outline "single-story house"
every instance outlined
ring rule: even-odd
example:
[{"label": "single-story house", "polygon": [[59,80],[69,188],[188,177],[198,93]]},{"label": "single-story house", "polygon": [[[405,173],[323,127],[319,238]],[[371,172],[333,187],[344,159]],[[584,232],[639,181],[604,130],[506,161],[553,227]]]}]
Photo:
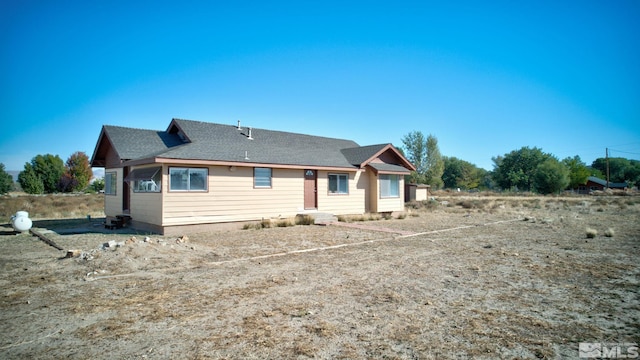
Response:
[{"label": "single-story house", "polygon": [[[579,186],[578,191],[579,194],[588,194],[592,191],[604,191],[607,187],[607,181],[593,176],[588,176],[586,184]],[[610,189],[625,190],[629,187],[627,183],[617,183],[609,182],[608,186]]]},{"label": "single-story house", "polygon": [[416,168],[391,144],[361,146],[350,140],[323,137],[279,131],[242,127],[239,120],[237,124],[220,124],[180,119],[173,119],[165,131],[151,130],[106,125],[102,127],[91,161],[91,167],[105,167],[105,213],[108,219],[127,219],[133,228],[164,234],[178,234],[186,226],[252,221],[268,218],[287,218],[306,213],[327,213],[338,215],[404,211],[404,176]]}]

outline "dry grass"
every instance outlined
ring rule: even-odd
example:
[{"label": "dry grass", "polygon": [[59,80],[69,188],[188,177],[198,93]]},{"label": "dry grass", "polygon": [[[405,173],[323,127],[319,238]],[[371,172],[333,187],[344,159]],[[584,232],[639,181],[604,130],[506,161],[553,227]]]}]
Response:
[{"label": "dry grass", "polygon": [[[638,246],[640,206],[626,203],[625,217],[620,217],[619,204],[611,198],[598,203],[594,198],[539,198],[499,197],[481,198],[472,209],[464,206],[465,197],[437,198],[452,205],[412,210],[405,219],[364,218],[368,225],[424,233],[406,238],[389,233],[335,226],[277,227],[277,221],[259,231],[232,231],[188,234],[188,243],[175,243],[175,239],[152,235],[152,242],[137,241],[112,251],[100,250],[94,260],[62,259],[59,251],[28,235],[0,234],[0,340],[0,355],[3,359],[34,358],[316,358],[327,359],[394,358],[576,358],[578,342],[639,342],[640,326],[640,266],[633,256]],[[50,235],[65,248],[94,249],[108,240],[126,241],[132,234],[104,234]],[[599,228],[604,224],[616,229],[615,239],[599,237],[584,241],[585,228]],[[528,217],[537,221],[513,221]]]},{"label": "dry grass", "polygon": [[31,219],[85,218],[89,215],[93,217],[104,217],[104,194],[72,194],[40,195],[13,194],[9,195],[0,196],[0,222],[8,222],[13,215],[18,211],[28,211]]}]

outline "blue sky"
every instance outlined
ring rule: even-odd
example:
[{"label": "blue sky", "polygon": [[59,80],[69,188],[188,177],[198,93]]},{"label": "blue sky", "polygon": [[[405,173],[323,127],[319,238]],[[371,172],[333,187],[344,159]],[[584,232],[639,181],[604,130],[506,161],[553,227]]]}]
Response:
[{"label": "blue sky", "polygon": [[76,150],[92,155],[102,124],[165,130],[172,117],[233,124],[239,119],[248,126],[351,139],[362,145],[390,143],[400,146],[402,137],[414,129],[437,137],[442,155],[458,157],[490,170],[491,158],[527,146],[535,146],[560,158],[578,155],[588,164],[611,148],[611,156],[640,159],[640,1],[450,1],[391,2],[167,1],[52,1],[10,0],[0,3],[0,115],[5,126],[0,134],[0,161],[9,170],[21,170],[35,155],[52,153],[65,160]]}]

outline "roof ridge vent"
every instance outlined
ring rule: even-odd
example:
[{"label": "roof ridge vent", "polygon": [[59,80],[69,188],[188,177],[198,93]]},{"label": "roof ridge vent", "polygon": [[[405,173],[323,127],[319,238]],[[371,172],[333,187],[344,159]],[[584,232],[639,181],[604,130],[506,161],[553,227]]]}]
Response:
[{"label": "roof ridge vent", "polygon": [[248,127],[248,137],[246,137],[250,140],[254,140],[254,138],[252,136],[252,128],[250,127]]}]

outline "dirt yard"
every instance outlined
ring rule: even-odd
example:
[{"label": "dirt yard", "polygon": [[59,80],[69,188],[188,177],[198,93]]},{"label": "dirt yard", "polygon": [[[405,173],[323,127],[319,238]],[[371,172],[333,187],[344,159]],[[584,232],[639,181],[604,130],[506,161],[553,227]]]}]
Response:
[{"label": "dirt yard", "polygon": [[[65,253],[28,234],[16,235],[7,224],[0,228],[0,322],[0,359],[81,359],[298,359],[311,358],[334,359],[577,358],[579,342],[640,343],[640,197],[521,198],[439,197],[440,204],[413,210],[406,218],[349,223],[360,227],[330,226],[302,226],[187,234],[188,239],[139,234],[124,230],[109,232],[85,219],[35,221],[35,228],[66,250],[80,250],[80,257],[65,258]],[[588,239],[587,227],[598,232]]]}]

